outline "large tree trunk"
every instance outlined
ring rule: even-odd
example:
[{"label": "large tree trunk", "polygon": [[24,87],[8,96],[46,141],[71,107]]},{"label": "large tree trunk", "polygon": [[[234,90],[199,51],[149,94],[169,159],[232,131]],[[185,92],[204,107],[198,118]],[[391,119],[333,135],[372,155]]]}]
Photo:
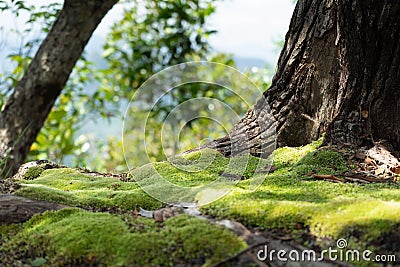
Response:
[{"label": "large tree trunk", "polygon": [[59,95],[90,37],[97,26],[105,15],[118,0],[90,0],[86,1],[66,0],[58,18],[33,59],[25,74],[1,110],[0,119],[0,177],[9,176],[16,172],[19,166],[25,159],[31,145],[35,140],[55,101]]},{"label": "large tree trunk", "polygon": [[[248,149],[254,155],[268,156],[271,151],[266,143],[271,143],[274,135],[265,133],[269,127],[250,126],[249,122],[265,121],[268,104],[275,119],[278,146],[290,145],[295,146],[303,145],[318,138],[326,132],[326,143],[353,147],[368,146],[374,142],[382,139],[390,142],[395,150],[400,151],[400,1],[386,0],[299,0],[295,9],[285,43],[271,87],[264,93],[264,97],[245,116],[226,137],[219,139],[208,145],[216,148],[226,155],[236,154]],[[242,132],[247,132],[245,138]]]}]

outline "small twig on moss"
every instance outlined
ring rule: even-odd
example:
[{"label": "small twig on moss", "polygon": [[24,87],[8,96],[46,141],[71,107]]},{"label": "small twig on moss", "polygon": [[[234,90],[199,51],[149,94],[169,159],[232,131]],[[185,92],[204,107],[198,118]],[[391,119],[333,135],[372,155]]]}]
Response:
[{"label": "small twig on moss", "polygon": [[344,182],[346,181],[333,175],[313,175],[313,178],[324,180],[338,182]]}]

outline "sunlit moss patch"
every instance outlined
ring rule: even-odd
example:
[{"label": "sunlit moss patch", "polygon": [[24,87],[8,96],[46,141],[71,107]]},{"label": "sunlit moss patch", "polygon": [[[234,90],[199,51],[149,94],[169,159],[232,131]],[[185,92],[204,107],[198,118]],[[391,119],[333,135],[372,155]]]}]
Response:
[{"label": "sunlit moss patch", "polygon": [[76,209],[65,209],[57,212],[47,212],[42,215],[35,216],[29,221],[23,225],[22,229],[12,238],[4,243],[0,249],[0,253],[5,264],[10,264],[19,260],[28,264],[41,259],[43,266],[59,266],[84,264],[89,265],[124,266],[174,266],[180,263],[208,266],[234,254],[246,247],[245,243],[230,232],[222,227],[209,223],[204,220],[184,215],[172,218],[160,224],[151,219],[139,218],[135,220],[129,216],[118,216],[105,213],[96,213],[83,211]]}]

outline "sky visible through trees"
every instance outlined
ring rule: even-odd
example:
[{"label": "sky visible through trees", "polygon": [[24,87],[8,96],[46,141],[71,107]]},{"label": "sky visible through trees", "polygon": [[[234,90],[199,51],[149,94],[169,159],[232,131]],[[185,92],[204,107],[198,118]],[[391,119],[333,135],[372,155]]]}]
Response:
[{"label": "sky visible through trees", "polygon": [[[232,53],[237,57],[258,59],[257,63],[264,62],[274,66],[276,63],[280,48],[277,48],[275,43],[282,40],[288,29],[291,16],[294,8],[294,3],[290,0],[252,0],[248,1],[232,0],[217,2],[217,9],[215,14],[210,17],[209,21],[212,27],[216,29],[218,33],[210,39],[211,45],[217,50],[221,52]],[[27,14],[22,14],[18,20],[13,19],[11,15],[4,12],[0,26],[2,29],[3,40],[6,39],[7,47],[15,48],[19,45],[12,31],[15,29],[22,29]],[[123,5],[117,4],[105,17],[94,33],[88,47],[100,41],[105,38],[109,31],[110,26],[116,21],[121,19]],[[28,0],[26,4],[41,5],[38,1]],[[244,60],[243,66],[251,67],[251,62]],[[1,69],[4,69],[6,63],[2,59]],[[3,57],[7,54],[3,52],[0,56]],[[62,3],[62,1],[50,1],[53,2],[58,2]]]}]

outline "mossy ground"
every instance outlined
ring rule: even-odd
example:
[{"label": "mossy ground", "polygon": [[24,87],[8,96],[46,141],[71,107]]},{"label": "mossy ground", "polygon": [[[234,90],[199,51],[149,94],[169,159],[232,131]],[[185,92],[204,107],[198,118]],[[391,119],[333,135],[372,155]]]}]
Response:
[{"label": "mossy ground", "polygon": [[[335,239],[344,238],[349,242],[349,248],[382,252],[385,248],[377,241],[399,229],[400,221],[400,192],[398,184],[365,184],[335,183],[311,180],[307,174],[311,172],[319,174],[338,174],[347,170],[347,163],[340,153],[325,148],[319,149],[321,140],[303,147],[277,149],[272,162],[276,170],[271,174],[256,173],[255,178],[266,178],[255,192],[247,191],[252,179],[240,180],[228,195],[202,207],[201,211],[207,215],[223,219],[238,220],[247,226],[262,229],[278,229],[297,237],[305,232],[314,236],[317,244],[322,248],[335,247]],[[200,219],[184,216],[171,219],[160,225],[151,220],[141,218],[134,221],[127,215],[114,215],[67,209],[34,217],[24,225],[0,228],[0,233],[3,237],[2,253],[10,252],[14,255],[26,255],[32,260],[44,258],[47,263],[80,262],[96,262],[115,265],[141,265],[143,259],[149,265],[173,265],[183,261],[198,265],[217,261],[238,251],[244,247],[244,243],[233,235]],[[52,201],[85,208],[115,207],[128,211],[139,207],[153,210],[161,207],[162,203],[147,195],[132,178],[149,181],[148,186],[157,187],[153,182],[154,170],[173,183],[182,186],[198,186],[220,179],[222,172],[236,175],[246,178],[251,177],[259,162],[252,156],[246,164],[238,168],[242,159],[236,161],[234,166],[228,165],[230,160],[215,152],[207,150],[175,158],[172,163],[162,162],[136,169],[131,174],[131,181],[123,182],[114,178],[89,175],[70,168],[43,170],[38,177],[19,181],[23,187],[16,194],[38,199]],[[16,236],[9,233],[22,228]],[[271,163],[262,161],[262,166]],[[144,250],[139,248],[143,242]]]},{"label": "mossy ground", "polygon": [[[74,266],[80,264],[110,266],[175,266],[180,263],[199,265],[209,265],[217,262],[232,254],[246,247],[245,243],[224,228],[211,224],[204,220],[184,215],[174,217],[161,224],[147,218],[138,218],[134,220],[129,216],[89,212],[76,209],[65,209],[55,212],[49,212],[35,216],[23,226],[13,238],[4,242],[0,250],[4,264],[13,264],[16,258],[23,258],[29,264],[40,262],[47,266]],[[10,229],[4,230],[10,232]]]}]

